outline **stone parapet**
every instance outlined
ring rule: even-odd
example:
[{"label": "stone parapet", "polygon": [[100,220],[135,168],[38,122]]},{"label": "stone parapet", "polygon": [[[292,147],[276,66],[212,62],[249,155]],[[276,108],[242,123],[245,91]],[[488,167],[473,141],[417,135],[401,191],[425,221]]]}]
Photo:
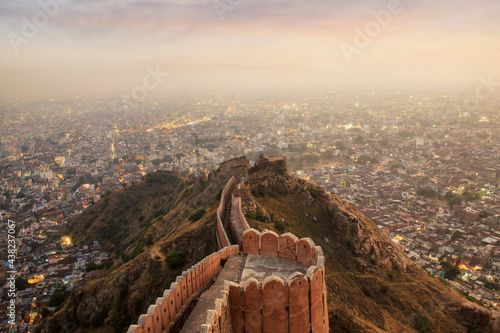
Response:
[{"label": "stone parapet", "polygon": [[[262,281],[251,277],[245,280],[238,278],[239,284],[224,280],[225,286],[212,308],[207,310],[205,323],[200,326],[199,332],[208,333],[260,333],[264,332],[281,333],[327,333],[329,329],[327,306],[327,292],[325,280],[325,260],[322,249],[309,238],[300,239],[289,232],[281,235],[269,230],[261,232],[255,229],[249,228],[241,208],[241,199],[237,197],[237,214],[244,227],[234,239],[241,240],[241,247],[247,261],[252,257],[281,263],[286,263],[302,267],[302,272],[288,272],[284,275],[276,276],[274,271],[262,274]],[[220,250],[208,256],[182,273],[160,297],[148,308],[147,313],[140,316],[137,324],[129,327],[128,333],[158,333],[179,332],[197,299],[209,286],[218,274],[225,259],[240,254],[240,245],[231,245],[223,224],[226,219],[227,209],[237,182],[233,176],[222,191],[221,199],[217,212],[217,240]],[[278,173],[286,169],[286,161],[279,158],[261,159],[257,166],[261,168],[273,165]],[[229,222],[229,229],[233,227]]]},{"label": "stone parapet", "polygon": [[219,248],[220,249],[231,245],[223,224],[227,210],[228,204],[231,200],[232,193],[236,185],[236,180],[234,176],[228,181],[221,194],[221,197],[219,206],[217,212],[217,240]]},{"label": "stone parapet", "polygon": [[265,231],[261,233],[254,229],[250,229],[244,232],[243,243],[243,254],[278,257],[288,261],[293,260],[309,266],[305,275],[297,271],[285,279],[275,275],[267,276],[261,283],[253,277],[239,283],[227,282],[220,298],[215,301],[214,308],[207,311],[207,320],[200,328],[200,332],[227,333],[260,333],[264,332],[289,333],[327,333],[329,329],[327,306],[327,293],[324,270],[325,261],[321,247],[315,245],[310,238],[299,239],[289,232],[280,236],[271,231]]},{"label": "stone parapet", "polygon": [[200,293],[204,291],[206,284],[215,277],[220,269],[222,260],[239,254],[239,246],[233,245],[224,248],[208,256],[185,271],[172,282],[169,289],[165,290],[161,296],[157,298],[155,304],[150,305],[146,313],[139,317],[137,325],[131,325],[126,333],[139,333],[146,332],[153,333],[176,332],[178,326],[176,322],[184,318],[181,313]]},{"label": "stone parapet", "polygon": [[252,228],[245,231],[243,235],[243,244],[242,249],[244,254],[266,255],[271,256],[298,261],[308,266],[317,266],[320,258],[324,266],[324,259],[322,249],[318,246],[309,238],[298,239],[295,235],[288,233],[278,236],[275,232],[267,230],[262,232]]}]

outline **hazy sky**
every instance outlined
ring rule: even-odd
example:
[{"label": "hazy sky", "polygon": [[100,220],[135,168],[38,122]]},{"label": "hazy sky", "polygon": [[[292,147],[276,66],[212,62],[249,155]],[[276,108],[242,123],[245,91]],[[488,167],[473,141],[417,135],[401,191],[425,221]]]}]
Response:
[{"label": "hazy sky", "polygon": [[[334,88],[455,87],[464,85],[475,86],[479,77],[493,75],[500,82],[500,0],[329,0],[171,0],[1,0],[0,7],[0,96],[49,96],[129,93],[134,90],[139,93],[145,77],[149,94],[181,90],[210,89],[214,90],[314,88],[324,90]],[[160,76],[157,82],[148,77],[148,68],[170,73],[168,77]],[[373,13],[382,13],[377,22]],[[41,3],[52,4],[44,7]]]}]

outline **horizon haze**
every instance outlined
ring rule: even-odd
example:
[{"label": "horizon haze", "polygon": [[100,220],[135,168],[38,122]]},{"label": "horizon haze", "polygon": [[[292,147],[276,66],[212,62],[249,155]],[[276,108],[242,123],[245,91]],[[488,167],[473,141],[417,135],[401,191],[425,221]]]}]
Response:
[{"label": "horizon haze", "polygon": [[[197,0],[179,1],[88,0],[84,3],[66,0],[24,0],[1,2],[0,7],[0,74],[1,97],[32,97],[113,96],[131,93],[141,97],[166,94],[181,91],[229,90],[239,92],[254,90],[402,89],[473,89],[482,78],[492,78],[491,85],[498,86],[495,79],[499,71],[500,3],[492,0],[431,2],[427,0],[339,1],[287,1]],[[150,71],[162,72],[156,78]]]}]

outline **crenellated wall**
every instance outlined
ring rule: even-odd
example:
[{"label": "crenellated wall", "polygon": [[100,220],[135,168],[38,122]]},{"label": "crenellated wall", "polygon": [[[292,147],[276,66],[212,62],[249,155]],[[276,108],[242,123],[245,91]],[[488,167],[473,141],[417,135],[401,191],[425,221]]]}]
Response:
[{"label": "crenellated wall", "polygon": [[[297,272],[286,280],[284,280],[277,276],[270,276],[261,283],[255,279],[251,278],[240,284],[228,282],[225,290],[229,295],[231,331],[219,331],[223,333],[241,333],[248,332],[257,333],[261,332],[292,333],[314,333],[328,333],[328,318],[326,302],[326,295],[323,291],[324,287],[323,271],[315,266],[311,266],[305,275]],[[211,332],[220,332],[215,329]]]},{"label": "crenellated wall", "polygon": [[278,257],[286,259],[295,260],[309,266],[317,265],[320,255],[324,262],[324,259],[321,247],[315,245],[313,241],[309,238],[298,239],[295,235],[288,233],[278,236],[275,232],[267,230],[261,233],[254,229],[248,229],[243,234],[243,253],[247,254],[264,255]]},{"label": "crenellated wall", "polygon": [[184,310],[203,292],[217,274],[221,266],[222,260],[239,254],[239,246],[233,245],[222,249],[208,256],[177,277],[176,281],[171,283],[170,289],[165,290],[161,296],[157,298],[155,304],[150,305],[146,314],[141,315],[138,320],[138,324],[129,326],[127,333],[139,333],[143,332],[148,333],[177,332],[179,325],[182,326],[183,314]]},{"label": "crenellated wall", "polygon": [[234,176],[228,181],[222,192],[220,203],[217,212],[217,242],[220,249],[231,245],[223,224],[227,210],[228,204],[231,201],[232,193],[236,185],[236,180]]},{"label": "crenellated wall", "polygon": [[[270,256],[289,261],[296,261],[298,266],[308,266],[306,273],[294,272],[289,277],[270,275],[261,282],[251,277],[239,283],[225,281],[224,289],[220,291],[220,298],[216,299],[212,309],[207,310],[205,323],[200,326],[200,333],[327,333],[329,329],[327,306],[327,292],[325,280],[325,260],[322,249],[309,238],[300,239],[291,233],[286,233],[280,236],[274,232],[268,230],[261,232],[249,227],[241,208],[241,201],[239,197],[232,198],[232,194],[237,182],[233,176],[222,191],[221,201],[217,211],[217,240],[220,250],[212,254],[182,273],[153,305],[149,306],[147,313],[140,316],[137,325],[131,325],[127,333],[158,333],[179,332],[200,295],[210,286],[220,272],[222,260],[239,254],[240,245],[231,245],[223,224],[226,218],[228,204],[232,200],[233,209],[237,204],[237,211],[233,210],[229,225],[234,239],[241,243],[241,248],[244,255]],[[235,236],[234,222],[242,224]]]},{"label": "crenellated wall", "polygon": [[310,266],[305,275],[298,272],[294,273],[285,280],[275,275],[268,276],[262,283],[252,277],[241,283],[227,282],[220,298],[216,300],[214,309],[207,311],[207,321],[201,328],[200,332],[209,333],[328,333],[329,327],[327,305],[327,293],[324,272],[324,265],[325,261],[321,247],[315,245],[313,241],[309,238],[298,239],[295,235],[288,233],[279,236],[271,231],[265,231],[261,233],[254,229],[250,229],[244,232],[243,245],[243,254],[280,257],[286,260],[294,260]]}]

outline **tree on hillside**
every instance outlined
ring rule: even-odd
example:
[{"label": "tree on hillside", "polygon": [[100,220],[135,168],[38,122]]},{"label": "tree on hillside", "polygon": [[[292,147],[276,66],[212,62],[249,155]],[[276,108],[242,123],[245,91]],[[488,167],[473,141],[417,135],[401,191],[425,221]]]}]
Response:
[{"label": "tree on hillside", "polygon": [[458,275],[460,274],[460,268],[446,261],[442,261],[441,264],[444,271],[444,277],[448,279],[453,279]]},{"label": "tree on hillside", "polygon": [[428,198],[436,198],[437,194],[438,193],[434,190],[430,188],[424,188],[417,190],[417,195],[420,196]]},{"label": "tree on hillside", "polygon": [[449,191],[445,193],[444,198],[444,199],[448,201],[452,199],[454,196],[454,195],[452,191]]},{"label": "tree on hillside", "polygon": [[457,205],[461,205],[463,201],[463,200],[462,196],[456,196],[452,198],[449,202],[450,207],[452,210],[454,206]]},{"label": "tree on hillside", "polygon": [[474,201],[479,200],[482,198],[482,194],[480,192],[472,191],[467,191],[462,194],[462,196],[468,201]]},{"label": "tree on hillside", "polygon": [[185,255],[182,251],[171,250],[167,255],[165,259],[167,263],[171,269],[176,269],[180,268],[184,265],[185,259]]}]

